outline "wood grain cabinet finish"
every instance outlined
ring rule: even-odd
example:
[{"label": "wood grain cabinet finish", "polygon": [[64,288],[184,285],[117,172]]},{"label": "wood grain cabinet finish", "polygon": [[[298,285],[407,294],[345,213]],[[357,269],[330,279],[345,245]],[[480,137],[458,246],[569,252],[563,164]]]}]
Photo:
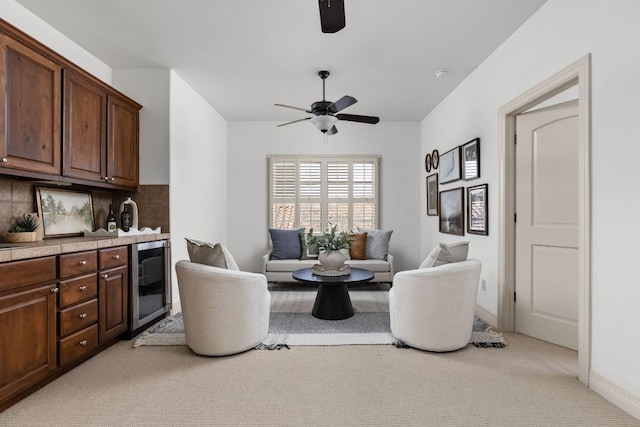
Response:
[{"label": "wood grain cabinet finish", "polygon": [[99,339],[100,343],[105,343],[118,337],[124,332],[128,331],[128,267],[124,266],[113,269],[101,271],[99,281]]},{"label": "wood grain cabinet finish", "polygon": [[98,346],[98,328],[97,323],[91,326],[60,340],[59,348],[60,356],[60,365],[63,366],[71,363],[85,356],[92,351]]},{"label": "wood grain cabinet finish", "polygon": [[97,275],[93,273],[71,279],[61,281],[59,286],[60,290],[59,295],[59,308],[65,308],[76,303],[92,299],[97,298],[98,294],[97,287]]},{"label": "wood grain cabinet finish", "polygon": [[[24,389],[34,385],[46,378],[57,367],[56,348],[56,297],[58,290],[55,280],[55,257],[5,263],[0,265],[0,276],[2,284],[0,291],[0,409],[2,402]],[[20,278],[16,281],[15,271],[22,271]]]},{"label": "wood grain cabinet finish", "polygon": [[60,65],[16,40],[0,33],[0,99],[0,172],[7,174],[41,178],[43,174],[59,176],[61,167],[61,137],[60,133],[61,119],[61,81],[62,69]]},{"label": "wood grain cabinet finish", "polygon": [[80,274],[91,272],[96,272],[98,264],[97,255],[97,251],[86,251],[84,252],[80,252],[60,255],[60,277],[65,278]]},{"label": "wood grain cabinet finish", "polygon": [[108,182],[115,187],[137,188],[139,184],[139,106],[111,94],[108,98],[107,129],[107,172]]}]

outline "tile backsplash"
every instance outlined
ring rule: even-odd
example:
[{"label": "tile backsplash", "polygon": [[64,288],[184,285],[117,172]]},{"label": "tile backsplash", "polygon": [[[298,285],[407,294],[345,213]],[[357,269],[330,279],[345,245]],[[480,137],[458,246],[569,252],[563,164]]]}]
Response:
[{"label": "tile backsplash", "polygon": [[[169,223],[169,185],[141,185],[137,193],[91,189],[95,228],[104,228],[108,212],[109,204],[113,202],[113,208],[119,224],[119,217],[120,203],[130,197],[137,203],[139,214],[139,227],[149,227],[153,228],[160,227],[162,232],[170,232]],[[0,236],[4,242],[6,232],[27,212],[37,212],[34,193],[35,187],[42,184],[27,180],[21,180],[4,177],[0,177]],[[59,187],[62,189],[67,188],[72,189],[76,187]]]}]

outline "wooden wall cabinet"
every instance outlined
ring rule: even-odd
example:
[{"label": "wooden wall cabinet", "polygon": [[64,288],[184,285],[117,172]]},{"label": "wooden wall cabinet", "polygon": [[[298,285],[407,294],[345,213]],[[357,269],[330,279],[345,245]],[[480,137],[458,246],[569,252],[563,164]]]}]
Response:
[{"label": "wooden wall cabinet", "polygon": [[64,141],[63,176],[92,182],[102,186],[129,189],[139,187],[139,168],[138,164],[139,150],[139,106],[116,95],[98,83],[71,71],[64,69]]},{"label": "wooden wall cabinet", "polygon": [[0,402],[46,378],[57,367],[56,348],[56,296],[59,290],[56,281],[56,256],[31,260],[11,262],[0,265]]},{"label": "wooden wall cabinet", "polygon": [[7,174],[40,178],[42,174],[59,175],[61,166],[61,111],[60,106],[62,69],[60,65],[12,38],[0,33],[0,172]]}]

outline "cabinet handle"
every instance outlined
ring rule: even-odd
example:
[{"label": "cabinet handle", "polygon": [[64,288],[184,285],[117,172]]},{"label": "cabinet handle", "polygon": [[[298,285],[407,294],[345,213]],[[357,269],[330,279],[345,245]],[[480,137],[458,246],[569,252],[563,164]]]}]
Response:
[{"label": "cabinet handle", "polygon": [[49,290],[51,291],[49,292],[53,293],[57,293],[59,292],[59,288],[56,287]]},{"label": "cabinet handle", "polygon": [[8,162],[8,158],[7,157],[3,157],[1,160],[2,163],[6,163]]},{"label": "cabinet handle", "polygon": [[104,279],[108,279],[108,274],[103,274],[102,277]]},{"label": "cabinet handle", "polygon": [[120,255],[118,254],[117,254],[113,256],[113,259],[117,260],[120,259]]},{"label": "cabinet handle", "polygon": [[87,313],[82,313],[78,316],[82,319],[85,319],[87,317]]},{"label": "cabinet handle", "polygon": [[115,180],[115,179],[116,178],[112,177],[108,179],[112,182],[116,181]]},{"label": "cabinet handle", "polygon": [[81,291],[82,292],[87,290],[87,286],[83,286],[85,285],[79,287],[79,291]]},{"label": "cabinet handle", "polygon": [[87,261],[85,260],[83,260],[79,262],[79,265],[86,265],[87,263]]},{"label": "cabinet handle", "polygon": [[108,182],[109,181],[109,177],[106,176],[101,178],[104,180],[106,181],[104,182]]},{"label": "cabinet handle", "polygon": [[83,346],[87,346],[88,342],[87,340],[83,340],[79,342],[79,345]]}]

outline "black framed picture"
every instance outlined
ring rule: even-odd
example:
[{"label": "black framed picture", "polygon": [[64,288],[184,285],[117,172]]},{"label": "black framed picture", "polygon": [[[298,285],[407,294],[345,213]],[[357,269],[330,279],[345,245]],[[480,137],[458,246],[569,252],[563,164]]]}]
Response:
[{"label": "black framed picture", "polygon": [[438,169],[439,163],[439,153],[437,149],[434,149],[431,155],[431,161],[432,167],[434,170]]},{"label": "black framed picture", "polygon": [[443,233],[459,235],[464,235],[464,187],[459,187],[454,189],[442,191],[439,194],[439,231]]},{"label": "black framed picture", "polygon": [[467,232],[473,234],[488,235],[488,184],[479,185],[467,188]]},{"label": "black framed picture", "polygon": [[431,170],[432,166],[432,159],[431,154],[426,154],[425,159],[425,169],[428,174]]},{"label": "black framed picture", "polygon": [[430,175],[426,177],[426,193],[427,215],[432,216],[437,216],[439,212],[438,205],[438,173]]},{"label": "black framed picture", "polygon": [[439,174],[440,184],[443,184],[456,181],[461,179],[460,156],[461,150],[459,146],[439,156]]},{"label": "black framed picture", "polygon": [[480,138],[475,138],[462,146],[462,178],[466,181],[476,179],[480,177]]}]

